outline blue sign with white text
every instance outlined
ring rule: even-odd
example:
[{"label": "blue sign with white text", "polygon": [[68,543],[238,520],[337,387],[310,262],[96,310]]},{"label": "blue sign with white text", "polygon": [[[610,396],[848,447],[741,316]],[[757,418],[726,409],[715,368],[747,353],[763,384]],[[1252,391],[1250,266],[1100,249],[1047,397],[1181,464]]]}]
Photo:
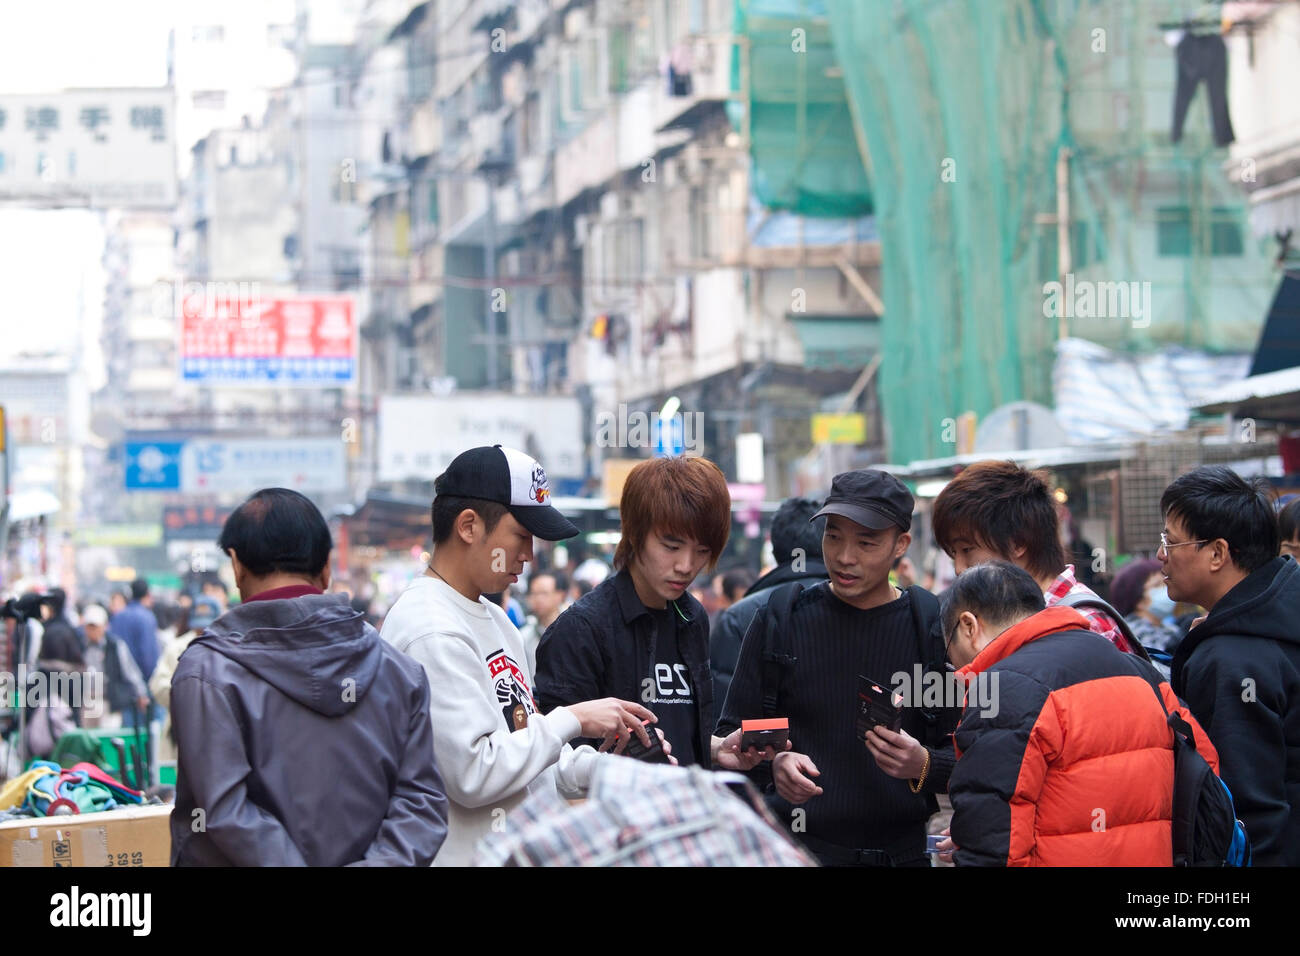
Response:
[{"label": "blue sign with white text", "polygon": [[127,442],[126,447],[125,474],[125,487],[129,490],[179,490],[181,486],[181,455],[184,442]]},{"label": "blue sign with white text", "polygon": [[652,434],[655,457],[674,457],[682,455],[685,449],[684,432],[684,422],[682,416],[678,414],[666,422],[660,416],[655,416],[652,420]]}]

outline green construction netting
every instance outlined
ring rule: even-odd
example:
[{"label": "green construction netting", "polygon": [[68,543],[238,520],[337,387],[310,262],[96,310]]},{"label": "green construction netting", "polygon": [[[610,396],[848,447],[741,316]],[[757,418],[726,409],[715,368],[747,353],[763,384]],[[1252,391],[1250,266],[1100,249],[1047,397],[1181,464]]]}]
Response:
[{"label": "green construction netting", "polygon": [[[860,138],[865,144],[883,255],[883,362],[878,383],[889,430],[889,458],[901,462],[956,453],[944,422],[970,409],[981,417],[1005,402],[1026,399],[1052,404],[1051,372],[1060,321],[1045,314],[1045,283],[1057,279],[1057,150],[1069,147],[1071,272],[1081,281],[1150,283],[1147,316],[1077,316],[1068,320],[1067,334],[1137,351],[1172,343],[1222,352],[1252,349],[1275,282],[1264,242],[1249,236],[1243,197],[1222,168],[1229,155],[1211,139],[1203,86],[1192,103],[1182,143],[1169,142],[1176,65],[1159,23],[1189,15],[1191,4],[1169,0],[812,0],[805,4],[809,38],[822,36],[814,8],[824,8]],[[768,83],[788,94],[795,74],[786,61],[759,60],[765,72],[755,70],[755,162],[763,171],[770,204],[775,163],[761,145],[783,133],[797,155],[811,143],[817,124],[810,119],[798,136],[784,100],[785,116],[764,129]],[[737,6],[737,31],[749,35],[756,59],[776,32],[758,12],[799,10],[801,4],[751,1]],[[818,87],[826,71],[809,59],[808,88]],[[851,128],[837,131],[837,142],[856,141]],[[791,21],[779,20],[788,50]]]},{"label": "green construction netting", "polygon": [[746,94],[743,101],[729,104],[730,118],[740,130],[746,105],[750,108],[754,192],[764,206],[814,217],[856,217],[872,212],[871,196],[855,135],[843,78],[829,34],[825,0],[734,0],[734,31],[740,41],[733,49],[731,68],[732,91]]}]

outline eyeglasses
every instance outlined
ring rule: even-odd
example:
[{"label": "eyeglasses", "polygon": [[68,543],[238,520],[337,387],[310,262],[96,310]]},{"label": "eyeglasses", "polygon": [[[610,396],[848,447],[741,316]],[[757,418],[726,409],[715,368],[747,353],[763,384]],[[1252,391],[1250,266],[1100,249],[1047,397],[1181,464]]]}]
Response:
[{"label": "eyeglasses", "polygon": [[1201,539],[1170,543],[1166,532],[1162,531],[1159,536],[1160,538],[1160,548],[1157,550],[1163,550],[1167,553],[1172,548],[1193,544],[1201,544],[1208,543],[1208,539]]}]

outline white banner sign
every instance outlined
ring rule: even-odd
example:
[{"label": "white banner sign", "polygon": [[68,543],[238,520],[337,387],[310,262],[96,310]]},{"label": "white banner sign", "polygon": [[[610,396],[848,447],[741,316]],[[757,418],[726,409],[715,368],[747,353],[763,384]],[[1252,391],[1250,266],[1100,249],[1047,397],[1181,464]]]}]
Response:
[{"label": "white banner sign", "polygon": [[346,490],[345,446],[340,438],[314,439],[189,440],[183,446],[180,464],[181,490],[196,492],[229,492],[246,495],[264,487],[286,487],[306,494]]},{"label": "white banner sign", "polygon": [[52,94],[0,94],[0,200],[43,202],[90,207],[171,208],[176,202],[174,119],[174,92],[169,88],[74,89]]},{"label": "white banner sign", "polygon": [[500,444],[536,456],[550,478],[575,478],[583,475],[582,413],[577,398],[561,396],[520,396],[493,394],[459,394],[446,397],[388,396],[381,398],[379,420],[379,481],[432,480],[440,474],[459,453],[477,446]]}]

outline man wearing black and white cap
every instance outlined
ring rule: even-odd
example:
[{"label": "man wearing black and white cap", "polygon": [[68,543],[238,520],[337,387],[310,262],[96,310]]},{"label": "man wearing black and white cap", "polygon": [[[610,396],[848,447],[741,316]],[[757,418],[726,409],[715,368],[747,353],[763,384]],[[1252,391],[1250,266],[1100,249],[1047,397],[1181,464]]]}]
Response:
[{"label": "man wearing black and white cap", "polygon": [[[890,473],[868,469],[836,475],[829,497],[813,519],[825,518],[822,553],[830,581],[809,587],[789,583],[785,601],[777,591],[751,621],[715,734],[722,739],[735,732],[743,720],[773,717],[787,718],[791,749],[774,757],[770,801],[774,811],[825,865],[926,865],[926,819],[938,808],[934,795],[945,792],[955,756],[949,739],[960,707],[927,707],[918,699],[906,700],[899,733],[878,725],[861,736],[857,729],[859,676],[895,688],[895,675],[944,669],[944,646],[936,599],[918,586],[900,590],[888,581],[893,562],[907,551],[914,500],[907,488]],[[769,630],[768,618],[775,615],[780,624]]]},{"label": "man wearing black and white cap", "polygon": [[430,711],[435,751],[451,806],[447,838],[434,865],[467,865],[481,836],[503,827],[505,815],[534,789],[550,785],[569,797],[580,795],[589,782],[596,751],[590,747],[570,748],[568,741],[577,737],[604,739],[632,731],[649,744],[642,722],[655,716],[641,705],[611,698],[559,707],[545,715],[538,713],[522,637],[501,608],[482,598],[514,584],[533,555],[533,536],[554,542],[578,535],[578,529],[549,503],[550,489],[543,467],[528,455],[499,446],[473,448],[456,457],[436,482],[432,513],[434,553],[428,568],[406,588],[386,616],[381,636],[424,666],[430,681]]}]

